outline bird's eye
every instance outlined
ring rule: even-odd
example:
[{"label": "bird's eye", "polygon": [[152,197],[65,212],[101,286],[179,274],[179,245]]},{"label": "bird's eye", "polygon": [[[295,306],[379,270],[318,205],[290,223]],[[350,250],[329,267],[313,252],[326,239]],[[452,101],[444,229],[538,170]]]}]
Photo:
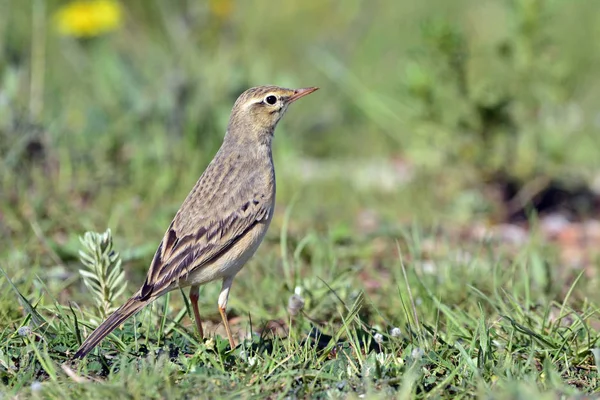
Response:
[{"label": "bird's eye", "polygon": [[277,97],[273,95],[270,95],[266,97],[265,100],[267,104],[272,105],[276,104],[277,100]]}]

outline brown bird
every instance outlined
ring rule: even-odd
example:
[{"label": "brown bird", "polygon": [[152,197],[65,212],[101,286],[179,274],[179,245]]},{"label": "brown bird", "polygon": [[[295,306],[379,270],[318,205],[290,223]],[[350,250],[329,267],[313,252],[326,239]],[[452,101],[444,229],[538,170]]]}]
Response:
[{"label": "brown bird", "polygon": [[203,338],[203,333],[198,305],[199,286],[218,279],[222,279],[222,287],[218,300],[218,307],[232,349],[235,345],[227,319],[226,310],[230,288],[236,275],[258,248],[267,230],[273,215],[276,188],[271,146],[275,128],[291,103],[317,90],[316,87],[293,90],[274,86],[262,86],[249,89],[240,95],[233,107],[225,136],[222,145],[177,212],[155,254],[143,286],[128,300],[102,323],[84,342],[75,354],[75,358],[82,358],[92,350],[98,343],[132,315],[159,297],[176,288],[190,286],[189,294],[199,335]]}]

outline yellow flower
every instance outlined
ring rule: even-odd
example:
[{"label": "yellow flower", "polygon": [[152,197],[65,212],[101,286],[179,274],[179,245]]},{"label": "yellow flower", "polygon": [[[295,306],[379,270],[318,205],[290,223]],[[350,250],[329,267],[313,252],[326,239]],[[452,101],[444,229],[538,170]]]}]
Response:
[{"label": "yellow flower", "polygon": [[209,8],[211,12],[215,16],[220,19],[225,19],[232,13],[233,9],[233,4],[232,0],[209,0]]},{"label": "yellow flower", "polygon": [[66,5],[57,11],[54,17],[59,32],[64,35],[86,38],[96,36],[117,29],[122,20],[122,10],[120,5],[117,1],[111,0],[77,0]]}]

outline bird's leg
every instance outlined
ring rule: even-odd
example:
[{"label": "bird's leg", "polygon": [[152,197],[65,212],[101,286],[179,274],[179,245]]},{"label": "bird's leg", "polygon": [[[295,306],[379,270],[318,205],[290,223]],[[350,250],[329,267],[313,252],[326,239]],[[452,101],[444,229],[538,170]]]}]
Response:
[{"label": "bird's leg", "polygon": [[232,336],[227,317],[226,313],[229,291],[233,282],[233,277],[224,278],[222,287],[221,292],[218,299],[218,306],[226,331],[230,345],[231,349],[235,349],[235,343]]},{"label": "bird's leg", "polygon": [[191,286],[189,294],[189,298],[192,305],[194,316],[195,321],[200,338],[202,340],[204,336],[203,334],[203,330],[199,310],[198,304],[199,296],[199,286]]}]

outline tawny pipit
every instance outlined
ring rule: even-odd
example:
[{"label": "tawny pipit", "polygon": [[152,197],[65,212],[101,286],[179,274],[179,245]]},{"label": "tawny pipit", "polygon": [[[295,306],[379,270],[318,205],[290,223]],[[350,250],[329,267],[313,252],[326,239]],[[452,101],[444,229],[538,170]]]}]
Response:
[{"label": "tawny pipit", "polygon": [[262,86],[249,89],[240,95],[233,107],[223,144],[176,214],[155,254],[144,284],[136,293],[102,323],[84,342],[75,354],[76,358],[84,357],[105,337],[128,318],[145,306],[164,294],[179,287],[191,286],[189,295],[199,335],[204,336],[198,307],[199,285],[222,278],[222,289],[218,299],[218,306],[227,334],[232,349],[235,345],[226,316],[226,310],[229,293],[234,277],[258,248],[272,219],[275,199],[275,175],[271,149],[272,138],[277,124],[291,103],[313,92],[318,88],[307,88],[294,90],[271,86]]}]

